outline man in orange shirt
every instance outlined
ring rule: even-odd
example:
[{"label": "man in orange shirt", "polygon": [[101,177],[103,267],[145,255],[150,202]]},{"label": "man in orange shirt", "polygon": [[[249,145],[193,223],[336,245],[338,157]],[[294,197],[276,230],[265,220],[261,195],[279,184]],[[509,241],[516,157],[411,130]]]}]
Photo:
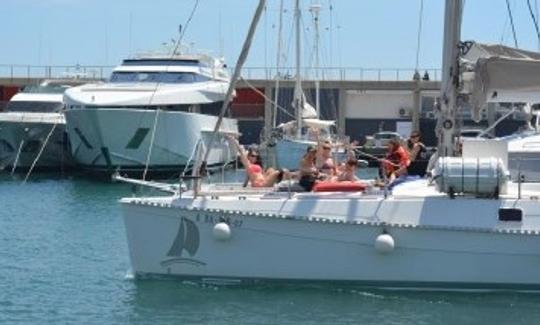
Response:
[{"label": "man in orange shirt", "polygon": [[388,149],[386,157],[382,164],[383,172],[387,177],[389,182],[394,181],[398,177],[407,175],[407,168],[411,163],[409,155],[407,151],[401,144],[397,139],[391,139],[387,144],[387,149]]}]

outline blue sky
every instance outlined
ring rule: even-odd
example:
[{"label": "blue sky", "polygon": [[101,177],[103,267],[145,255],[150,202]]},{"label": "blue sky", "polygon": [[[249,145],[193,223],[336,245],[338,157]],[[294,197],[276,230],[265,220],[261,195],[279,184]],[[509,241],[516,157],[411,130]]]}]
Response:
[{"label": "blue sky", "polygon": [[[115,65],[122,59],[138,51],[159,49],[162,43],[177,37],[178,25],[186,22],[196,0],[1,0],[0,5],[0,29],[2,33],[0,64],[16,64],[55,65],[72,64]],[[416,43],[420,0],[319,0],[323,7],[321,14],[321,65],[326,66],[392,68],[414,68],[416,59]],[[256,0],[200,0],[198,8],[184,38],[185,42],[193,42],[197,48],[224,55],[228,63],[233,65],[236,60],[257,2]],[[475,39],[483,42],[513,44],[505,0],[466,0],[461,39]],[[444,0],[424,0],[423,25],[419,67],[436,68],[440,66],[442,44]],[[276,44],[279,0],[268,0],[267,9],[259,25],[254,44],[246,65],[252,67],[274,66],[276,59]],[[538,50],[538,42],[525,0],[510,0],[520,47],[531,50]],[[284,44],[289,51],[286,55],[288,62],[292,65],[292,0],[285,0],[286,12],[284,16]],[[303,13],[305,56],[304,61],[309,63],[311,55],[312,30],[310,13],[306,9]],[[302,6],[307,9],[314,0],[302,0]],[[531,0],[533,8],[539,0]]]}]

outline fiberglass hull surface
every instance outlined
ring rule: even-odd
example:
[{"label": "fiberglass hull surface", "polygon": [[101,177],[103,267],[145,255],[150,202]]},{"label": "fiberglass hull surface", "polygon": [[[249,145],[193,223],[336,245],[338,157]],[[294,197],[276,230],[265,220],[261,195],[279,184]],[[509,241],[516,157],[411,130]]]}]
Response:
[{"label": "fiberglass hull surface", "polygon": [[[67,128],[71,145],[72,154],[78,165],[86,169],[97,171],[104,171],[118,169],[130,171],[144,170],[152,141],[152,133],[156,119],[156,110],[128,109],[110,109],[104,108],[90,109],[73,109],[66,112]],[[182,112],[160,111],[157,120],[150,158],[148,164],[149,170],[178,170],[186,165],[193,154],[199,140],[208,141],[217,117],[208,115]],[[227,163],[236,157],[225,139],[218,137],[210,153],[208,165],[217,165]],[[222,130],[234,133],[238,132],[236,120],[224,119]]]},{"label": "fiberglass hull surface", "polygon": [[[202,280],[221,279],[225,281],[312,281],[353,282],[365,285],[452,288],[516,288],[531,290],[540,288],[540,274],[533,271],[540,266],[540,236],[537,211],[540,205],[534,201],[465,199],[453,200],[446,198],[400,200],[392,199],[335,199],[317,203],[316,199],[289,200],[285,199],[267,200],[247,197],[237,197],[236,202],[223,199],[180,200],[176,201],[159,200],[149,203],[136,199],[123,199],[124,219],[133,270],[138,274],[169,275]],[[528,217],[528,223],[498,222],[497,212],[500,207],[516,206],[517,203]],[[374,246],[377,236],[387,232],[395,240],[395,249],[388,253],[380,253]],[[231,239],[224,241],[217,240],[213,234],[214,223],[228,221],[232,232]],[[281,207],[277,216],[266,214],[277,206]]]},{"label": "fiberglass hull surface", "polygon": [[70,167],[73,162],[70,157],[65,130],[65,123],[29,122],[0,121],[0,165],[11,169],[16,162],[16,170],[27,170],[35,161],[43,145],[45,144],[44,148],[34,166],[35,169],[52,169]]}]

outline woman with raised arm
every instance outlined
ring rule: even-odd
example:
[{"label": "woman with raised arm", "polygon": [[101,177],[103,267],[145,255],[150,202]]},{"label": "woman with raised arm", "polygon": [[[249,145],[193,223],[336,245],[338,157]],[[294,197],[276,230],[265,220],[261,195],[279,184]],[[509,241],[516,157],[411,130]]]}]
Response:
[{"label": "woman with raised arm", "polygon": [[227,136],[227,138],[237,150],[239,154],[240,160],[244,167],[249,181],[252,187],[271,187],[282,179],[284,172],[282,171],[269,168],[265,171],[263,170],[262,163],[259,152],[255,148],[250,148],[246,151],[239,143],[237,139],[231,136]]}]

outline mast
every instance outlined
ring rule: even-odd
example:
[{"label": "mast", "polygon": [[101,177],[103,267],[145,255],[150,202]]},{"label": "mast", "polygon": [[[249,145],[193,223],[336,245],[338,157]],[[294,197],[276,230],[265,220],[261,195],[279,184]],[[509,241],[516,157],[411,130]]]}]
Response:
[{"label": "mast", "polygon": [[314,46],[315,54],[315,81],[316,101],[315,105],[317,116],[320,119],[320,80],[319,71],[320,67],[319,54],[319,44],[320,40],[319,27],[319,14],[322,6],[318,3],[311,5],[310,10],[313,15],[313,19],[315,34]]},{"label": "mast", "polygon": [[456,125],[457,101],[459,82],[459,67],[458,63],[461,26],[463,4],[463,0],[446,0],[445,9],[444,32],[443,51],[442,74],[440,101],[439,105],[440,109],[437,124],[438,148],[440,157],[454,155],[455,151],[455,137],[458,131],[458,127]]},{"label": "mast", "polygon": [[[222,106],[221,111],[211,136],[202,160],[197,165],[194,171],[195,173],[199,173],[206,168],[206,163],[208,159],[210,151],[220,128],[224,117],[232,100],[233,94],[243,66],[247,58],[258,23],[264,8],[266,4],[266,0],[259,0],[259,2],[250,25],[243,47],[239,56],[224,100]],[[194,188],[197,190],[197,187],[201,184],[195,184]]]},{"label": "mast", "polygon": [[301,30],[300,26],[301,20],[300,4],[300,0],[295,0],[295,21],[296,43],[296,81],[294,91],[294,107],[296,111],[297,132],[297,136],[301,137],[302,119],[303,99],[300,68],[301,62]]},{"label": "mast", "polygon": [[279,85],[281,76],[280,75],[281,58],[282,38],[283,14],[284,4],[284,0],[280,0],[279,13],[278,39],[277,46],[276,70],[277,70],[276,80],[274,94],[274,106],[272,120],[272,127],[275,128],[277,123],[278,102],[279,96]]}]

